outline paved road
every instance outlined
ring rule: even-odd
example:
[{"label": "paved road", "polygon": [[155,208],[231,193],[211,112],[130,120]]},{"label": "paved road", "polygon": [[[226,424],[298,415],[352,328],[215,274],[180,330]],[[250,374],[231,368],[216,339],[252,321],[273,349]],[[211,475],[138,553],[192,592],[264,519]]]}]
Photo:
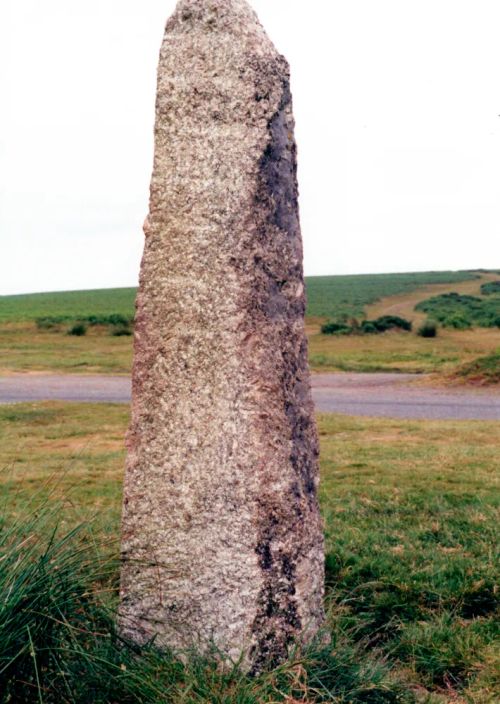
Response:
[{"label": "paved road", "polygon": [[[415,418],[500,420],[500,390],[468,389],[438,389],[415,384],[415,376],[411,374],[317,374],[313,375],[313,394],[317,410],[331,413],[392,418]],[[50,400],[96,402],[125,403],[130,402],[130,378],[123,376],[78,376],[18,374],[12,376],[0,377],[0,403],[12,403]]]},{"label": "paved road", "polygon": [[336,374],[319,374],[313,376],[313,394],[317,410],[353,415],[418,419],[457,419],[500,420],[500,389],[434,388],[417,383],[415,375],[403,374]]},{"label": "paved road", "polygon": [[96,402],[129,403],[131,394],[131,382],[128,376],[88,375],[73,375],[17,374],[12,376],[0,377],[0,404],[22,402],[53,400],[80,402]]},{"label": "paved road", "polygon": [[[352,415],[423,419],[467,419],[500,420],[500,390],[452,389],[432,388],[416,384],[414,375],[400,374],[372,374],[331,373],[313,375],[313,394],[317,410]],[[128,403],[130,399],[130,381],[129,377],[94,376],[32,375],[31,374],[0,377],[0,403],[31,402],[45,400]]]}]

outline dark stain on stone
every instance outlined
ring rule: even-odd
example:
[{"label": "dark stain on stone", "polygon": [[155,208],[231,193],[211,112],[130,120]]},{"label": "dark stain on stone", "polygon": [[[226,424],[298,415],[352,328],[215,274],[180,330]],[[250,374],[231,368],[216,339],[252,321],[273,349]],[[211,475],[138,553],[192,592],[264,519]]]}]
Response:
[{"label": "dark stain on stone", "polygon": [[[272,505],[271,497],[262,497],[259,507],[259,514],[262,518],[260,540],[256,548],[260,566],[263,572],[263,584],[258,600],[258,613],[253,625],[253,632],[257,641],[251,653],[253,664],[253,674],[257,674],[267,668],[272,667],[287,657],[288,651],[301,627],[301,623],[295,599],[296,563],[298,558],[297,547],[293,546],[290,552],[285,552],[281,545],[286,544],[286,539],[291,529],[290,520],[283,512],[283,507]],[[285,497],[285,504],[289,503],[292,497]]]},{"label": "dark stain on stone", "polygon": [[[297,567],[306,548],[302,538],[308,517],[317,513],[316,482],[318,447],[308,372],[307,345],[303,325],[305,310],[305,295],[303,289],[302,251],[298,206],[296,152],[289,80],[282,80],[280,101],[275,114],[268,121],[269,142],[261,157],[258,183],[254,197],[253,217],[247,240],[241,244],[244,256],[230,259],[229,264],[245,276],[249,286],[244,293],[244,302],[252,327],[240,326],[242,346],[258,325],[269,332],[269,342],[265,361],[249,359],[247,363],[258,379],[262,379],[262,369],[269,368],[271,379],[279,369],[276,402],[281,404],[286,429],[280,442],[284,460],[294,469],[289,486],[278,493],[266,492],[266,483],[271,479],[262,467],[262,494],[258,501],[256,553],[262,584],[258,598],[257,613],[252,626],[254,645],[249,655],[255,675],[284,661],[302,629],[297,600]],[[255,99],[258,103],[266,98],[266,87],[256,85]],[[286,74],[280,58],[275,65],[276,76]]]},{"label": "dark stain on stone", "polygon": [[[268,128],[270,136],[270,141],[261,159],[260,172],[267,195],[272,197],[274,208],[271,209],[271,221],[284,232],[288,232],[292,236],[296,236],[299,230],[296,146],[293,136],[293,125],[288,124],[289,117],[287,113],[290,107],[292,98],[288,82],[283,82],[282,97],[278,110],[269,123]],[[260,193],[258,197],[264,195]]]},{"label": "dark stain on stone", "polygon": [[257,546],[256,551],[260,559],[259,563],[262,570],[267,570],[271,569],[272,565],[272,557],[269,542],[261,541]]},{"label": "dark stain on stone", "polygon": [[300,349],[299,358],[284,351],[285,361],[282,385],[287,395],[284,401],[285,413],[288,420],[291,434],[292,446],[290,461],[306,494],[312,501],[316,502],[316,488],[314,480],[319,452],[319,448],[310,413],[304,413],[303,409],[309,405],[309,384],[301,380],[301,371],[307,363],[307,344],[302,344]]}]

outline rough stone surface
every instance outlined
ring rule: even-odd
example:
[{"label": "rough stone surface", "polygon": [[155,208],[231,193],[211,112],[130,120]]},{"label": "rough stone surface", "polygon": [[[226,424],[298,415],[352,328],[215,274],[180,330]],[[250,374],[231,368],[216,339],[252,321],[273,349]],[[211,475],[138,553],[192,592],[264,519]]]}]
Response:
[{"label": "rough stone surface", "polygon": [[159,62],[154,168],[137,306],[132,411],[124,498],[120,626],[124,634],[141,644],[153,640],[159,647],[218,649],[224,658],[243,659],[244,667],[256,673],[283,660],[294,640],[310,641],[323,622],[323,536],[317,501],[318,445],[311,396],[304,325],[305,299],[297,196],[296,155],[288,64],[277,52],[245,0],[183,0],[167,24]]}]

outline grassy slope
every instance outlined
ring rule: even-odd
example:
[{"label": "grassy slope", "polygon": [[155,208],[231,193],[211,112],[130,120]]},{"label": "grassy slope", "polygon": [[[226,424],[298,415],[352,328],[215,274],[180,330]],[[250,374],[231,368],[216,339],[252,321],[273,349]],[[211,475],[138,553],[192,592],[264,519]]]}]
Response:
[{"label": "grassy slope", "polygon": [[320,277],[311,277],[307,281],[308,309],[307,313],[309,317],[337,317],[344,315],[355,317],[362,317],[366,306],[373,304],[380,299],[410,293],[422,287],[439,284],[452,285],[465,281],[477,279],[478,274],[471,272],[428,272],[422,273],[388,274]]},{"label": "grassy slope", "polygon": [[[310,320],[308,326],[310,349],[310,361],[312,368],[317,370],[378,371],[447,372],[458,365],[470,362],[476,358],[492,354],[500,347],[500,336],[497,329],[479,329],[460,331],[450,329],[440,330],[437,339],[424,339],[416,335],[400,332],[370,337],[345,337],[325,336],[320,333],[321,320]],[[463,294],[479,295],[481,285],[499,276],[482,273],[481,278],[454,284],[435,284],[383,299],[365,307],[367,318],[372,319],[385,315],[396,315],[412,320],[416,329],[427,316],[415,310],[416,304],[423,299],[453,290]]]},{"label": "grassy slope", "polygon": [[39,317],[52,316],[82,316],[119,313],[128,316],[133,314],[136,288],[120,288],[118,289],[106,289],[17,295],[11,296],[0,296],[0,321],[16,321],[27,320],[32,321]]},{"label": "grassy slope", "polygon": [[480,357],[471,362],[461,365],[447,376],[449,381],[457,383],[466,383],[477,386],[496,385],[500,384],[500,350],[483,357]]},{"label": "grassy slope", "polygon": [[[201,667],[190,672],[149,659],[139,660],[119,650],[110,654],[111,641],[95,637],[86,650],[100,653],[106,643],[106,664],[93,684],[101,693],[112,681],[118,690],[107,698],[92,694],[92,702],[207,702],[251,704],[266,702],[309,702],[393,704],[401,700],[393,679],[403,681],[401,697],[417,695],[420,701],[484,704],[495,701],[495,609],[495,534],[498,517],[498,495],[495,491],[498,423],[490,422],[432,422],[320,416],[320,422],[322,476],[321,499],[326,531],[328,593],[332,647],[319,658],[296,663],[288,672],[254,683],[222,677]],[[25,500],[45,486],[53,492],[52,498],[67,496],[66,510],[60,514],[68,527],[99,509],[102,516],[98,538],[118,535],[123,458],[123,436],[129,413],[125,406],[51,403],[0,407],[0,466],[6,466],[0,485],[0,496],[7,500],[2,517],[19,513]],[[140,680],[125,680],[129,676],[144,678],[153,688],[152,695],[126,696]],[[77,669],[82,687],[88,687],[88,669],[80,664]],[[153,685],[171,694],[159,697]],[[106,630],[102,622],[96,631]]]},{"label": "grassy slope", "polygon": [[[394,333],[363,338],[324,336],[320,334],[321,311],[334,310],[354,313],[364,306],[369,319],[388,314],[401,315],[418,323],[426,316],[413,310],[417,302],[427,297],[452,290],[477,295],[481,285],[498,277],[490,274],[450,273],[406,274],[315,278],[308,279],[309,315],[307,322],[310,345],[310,360],[313,371],[346,370],[363,371],[396,370],[427,372],[448,371],[455,366],[492,353],[499,347],[498,330],[444,331],[434,340],[425,340],[412,334]],[[107,331],[90,329],[86,337],[78,338],[56,332],[36,330],[33,319],[49,315],[130,314],[133,310],[134,289],[110,289],[112,290],[0,297],[0,374],[16,371],[61,371],[67,373],[129,373],[132,356],[130,338],[112,338]]]},{"label": "grassy slope", "polygon": [[[308,316],[315,317],[337,316],[343,313],[351,315],[361,315],[364,307],[380,298],[404,293],[426,285],[443,283],[448,284],[474,279],[478,276],[470,272],[431,272],[425,273],[391,274],[347,276],[313,277],[307,278],[308,306]],[[39,317],[50,316],[81,316],[118,313],[125,315],[133,315],[136,288],[124,288],[122,289],[111,289],[19,295],[15,296],[0,296],[0,321],[34,320]]]}]

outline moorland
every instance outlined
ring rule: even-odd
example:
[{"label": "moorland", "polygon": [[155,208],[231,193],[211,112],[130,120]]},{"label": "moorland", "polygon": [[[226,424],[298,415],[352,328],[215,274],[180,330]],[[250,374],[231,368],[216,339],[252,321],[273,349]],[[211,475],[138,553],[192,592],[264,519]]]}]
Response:
[{"label": "moorland", "polygon": [[[480,300],[500,317],[500,296],[499,292],[484,293],[484,286],[495,286],[500,274],[494,271],[467,271],[351,276],[315,277],[307,279],[308,305],[306,323],[309,340],[310,364],[313,371],[378,371],[431,372],[445,378],[467,379],[467,375],[460,374],[461,368],[493,355],[485,367],[498,366],[497,354],[500,344],[499,326],[481,327],[474,316],[467,322],[468,308],[462,309],[458,316],[462,326],[443,325],[435,308],[428,313],[420,308],[424,301],[452,293]],[[0,374],[19,372],[107,373],[126,374],[130,372],[132,356],[131,339],[135,288],[22,295],[0,297]],[[356,321],[371,320],[389,315],[402,317],[412,323],[412,331],[392,330],[382,335],[323,335],[320,328],[328,321]],[[417,334],[419,326],[430,316],[438,318],[438,335],[428,340]]]}]

